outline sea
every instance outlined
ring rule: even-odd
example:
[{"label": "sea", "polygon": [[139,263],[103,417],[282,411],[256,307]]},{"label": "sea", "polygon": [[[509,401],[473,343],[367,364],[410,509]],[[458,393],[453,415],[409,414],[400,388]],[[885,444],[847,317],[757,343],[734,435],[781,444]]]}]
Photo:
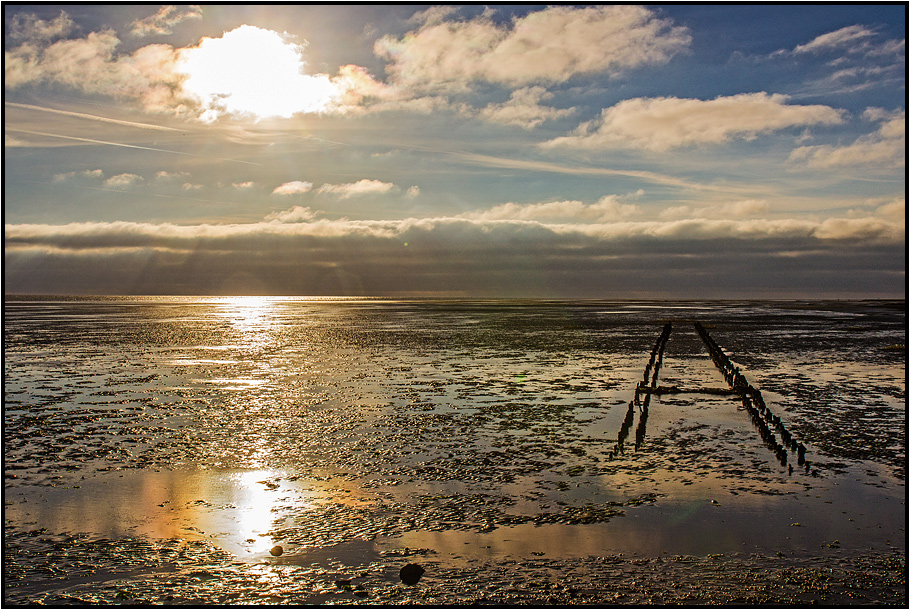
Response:
[{"label": "sea", "polygon": [[[906,603],[907,311],[905,300],[678,301],[248,297],[78,297],[6,295],[3,309],[4,604],[418,604]],[[712,356],[696,322],[762,403],[761,413]],[[406,583],[402,567],[420,565],[419,581]]]}]

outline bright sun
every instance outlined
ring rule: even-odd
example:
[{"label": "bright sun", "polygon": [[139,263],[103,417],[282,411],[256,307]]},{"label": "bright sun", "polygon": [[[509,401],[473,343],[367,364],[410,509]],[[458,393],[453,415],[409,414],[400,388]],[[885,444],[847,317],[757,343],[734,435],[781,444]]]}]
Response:
[{"label": "bright sun", "polygon": [[325,110],[340,93],[327,75],[308,75],[300,73],[303,66],[300,45],[288,42],[277,32],[248,25],[244,25],[224,34],[221,38],[203,38],[198,46],[182,50],[178,63],[178,70],[188,76],[183,84],[184,91],[201,99],[205,109],[202,119],[210,121],[225,113],[241,115],[251,115],[255,118],[280,117],[286,118],[300,112],[319,112]]}]

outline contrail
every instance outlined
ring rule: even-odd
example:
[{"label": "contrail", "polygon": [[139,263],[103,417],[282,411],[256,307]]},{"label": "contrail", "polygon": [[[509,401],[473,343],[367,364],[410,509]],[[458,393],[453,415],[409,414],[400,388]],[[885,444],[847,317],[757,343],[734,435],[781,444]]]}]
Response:
[{"label": "contrail", "polygon": [[475,153],[455,152],[446,153],[470,162],[482,165],[515,169],[521,169],[580,175],[604,175],[632,177],[656,183],[698,190],[714,190],[711,186],[688,181],[683,179],[648,171],[632,170],[622,170],[606,168],[588,167],[571,167],[545,161],[517,160]]},{"label": "contrail", "polygon": [[258,166],[263,164],[253,162],[231,159],[212,157],[192,153],[135,145],[113,142],[56,134],[27,130],[11,128],[7,128],[7,132],[27,133],[25,134],[44,136],[91,143],[144,150],[197,157],[204,158],[212,158],[220,160]]},{"label": "contrail", "polygon": [[145,129],[155,130],[179,132],[183,130],[157,125],[115,119],[96,115],[60,110],[28,104],[17,103],[13,102],[5,102],[5,106],[39,111],[92,120]]}]

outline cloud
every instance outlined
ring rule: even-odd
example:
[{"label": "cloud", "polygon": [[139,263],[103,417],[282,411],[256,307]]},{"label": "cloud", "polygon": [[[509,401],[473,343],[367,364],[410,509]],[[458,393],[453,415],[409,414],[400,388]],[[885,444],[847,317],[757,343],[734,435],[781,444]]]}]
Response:
[{"label": "cloud", "polygon": [[660,212],[659,217],[665,220],[674,220],[694,218],[707,219],[742,219],[754,217],[767,213],[769,209],[767,201],[750,199],[731,202],[718,205],[705,205],[695,208],[686,205],[669,207]]},{"label": "cloud", "polygon": [[808,43],[802,45],[798,45],[792,52],[799,53],[819,52],[834,49],[838,49],[846,47],[856,47],[855,43],[876,35],[874,31],[860,25],[851,25],[835,31],[820,35]]},{"label": "cloud", "polygon": [[132,24],[131,34],[138,37],[154,35],[164,35],[171,34],[174,26],[186,20],[196,20],[202,18],[202,9],[196,5],[183,6],[183,11],[172,5],[164,5],[155,14],[145,18],[135,20]]},{"label": "cloud", "polygon": [[308,192],[312,189],[313,185],[311,182],[303,181],[289,181],[275,188],[272,192],[272,194],[281,195],[295,195]]},{"label": "cloud", "polygon": [[232,188],[239,190],[249,190],[255,188],[255,184],[252,180],[239,183],[232,183]]},{"label": "cloud", "polygon": [[14,14],[10,19],[7,26],[7,35],[14,40],[23,40],[35,42],[47,41],[67,36],[75,27],[75,23],[66,12],[62,11],[54,20],[42,20],[34,14],[20,13]]},{"label": "cloud", "polygon": [[[225,33],[219,38],[203,38],[197,45],[176,49],[166,44],[147,45],[128,53],[118,52],[121,42],[112,29],[91,32],[84,37],[51,42],[48,33],[51,27],[39,19],[28,23],[33,40],[6,51],[4,83],[7,89],[46,84],[62,85],[88,93],[135,101],[145,112],[169,114],[211,122],[224,115],[271,116],[288,117],[297,113],[345,113],[359,111],[372,104],[390,103],[400,97],[398,92],[374,79],[364,68],[352,65],[341,66],[337,76],[303,74],[302,45],[295,44],[275,31],[245,25]],[[83,118],[107,119],[84,114]],[[194,13],[179,13],[182,19]]]},{"label": "cloud", "polygon": [[93,94],[100,94],[122,99],[135,99],[146,110],[152,112],[171,112],[177,114],[193,114],[193,101],[180,94],[182,77],[175,69],[176,56],[172,47],[165,45],[149,45],[138,49],[131,54],[116,55],[120,41],[111,29],[99,32],[92,32],[83,38],[59,40],[50,44],[23,44],[5,53],[4,86],[11,89],[34,84],[55,83]]},{"label": "cloud", "polygon": [[266,216],[264,220],[282,223],[293,223],[308,222],[314,219],[317,214],[308,207],[294,206],[287,210],[272,213]]},{"label": "cloud", "polygon": [[417,198],[420,194],[420,189],[418,185],[414,185],[409,187],[406,192],[406,196],[410,198]]},{"label": "cloud", "polygon": [[[5,224],[5,237],[8,248],[43,246],[75,250],[138,247],[176,249],[217,249],[229,246],[247,251],[263,247],[267,250],[280,249],[280,241],[331,238],[398,241],[403,237],[423,234],[447,243],[466,245],[463,240],[507,244],[518,236],[530,245],[538,238],[575,240],[579,243],[620,242],[639,239],[688,240],[704,243],[718,240],[737,239],[743,243],[785,239],[805,242],[849,240],[870,243],[904,243],[903,226],[880,216],[852,218],[834,217],[821,220],[787,218],[773,219],[710,219],[700,218],[665,221],[648,220],[634,221],[621,219],[636,210],[622,210],[613,197],[605,197],[599,210],[585,210],[583,204],[571,201],[528,205],[506,204],[487,217],[410,218],[401,220],[314,220],[315,212],[299,206],[271,214],[262,222],[230,224],[189,224],[117,222],[88,222],[59,225],[25,224]],[[582,219],[595,219],[589,223],[545,223],[533,218],[553,218],[580,211]],[[605,220],[610,209],[620,209],[614,220]]]},{"label": "cloud", "polygon": [[526,129],[532,129],[545,121],[571,115],[575,112],[575,108],[561,109],[541,105],[540,101],[552,98],[554,94],[547,92],[544,87],[537,86],[519,89],[512,92],[508,101],[500,104],[491,104],[479,111],[478,115],[489,122],[516,125]]},{"label": "cloud", "polygon": [[103,179],[104,175],[102,169],[96,169],[94,170],[85,170],[81,172],[76,172],[74,171],[53,175],[53,182],[62,182],[77,177],[81,177],[98,180]]},{"label": "cloud", "polygon": [[8,293],[203,294],[411,294],[451,290],[474,295],[507,296],[628,296],[637,294],[710,296],[805,295],[819,292],[896,295],[904,293],[904,226],[876,216],[814,220],[789,219],[642,221],[621,220],[586,224],[462,218],[414,218],[382,221],[316,220],[308,208],[295,207],[254,223],[185,225],[119,222],[5,226],[5,282]]},{"label": "cloud", "polygon": [[163,170],[156,173],[155,179],[161,181],[166,181],[183,180],[189,178],[190,174],[187,172],[168,172]]},{"label": "cloud", "polygon": [[871,168],[880,167],[891,168],[902,167],[906,160],[906,124],[904,111],[889,113],[877,108],[870,108],[863,114],[867,119],[883,121],[879,128],[873,133],[860,137],[850,144],[842,146],[824,145],[799,147],[793,150],[789,158],[791,162],[804,163],[811,167],[819,168],[860,167]]},{"label": "cloud", "polygon": [[535,84],[562,83],[577,75],[592,74],[618,75],[638,66],[664,63],[689,46],[690,38],[687,29],[658,18],[648,8],[628,5],[581,7],[555,6],[534,12],[501,26],[492,20],[489,12],[468,21],[445,20],[452,11],[435,11],[422,13],[423,23],[420,28],[400,38],[385,36],[377,41],[374,48],[377,55],[390,61],[387,70],[396,86],[421,90],[443,89],[452,90],[465,89],[471,81],[483,81],[519,87]]},{"label": "cloud", "polygon": [[601,117],[580,126],[573,134],[545,142],[543,146],[557,147],[561,146],[592,149],[622,146],[658,151],[664,151],[685,146],[726,143],[735,138],[752,139],[759,134],[794,127],[819,124],[838,124],[843,122],[842,112],[825,105],[787,105],[787,96],[760,92],[716,98],[712,100],[687,99],[668,97],[628,99],[602,111]]},{"label": "cloud", "polygon": [[366,195],[381,194],[396,190],[398,187],[394,184],[371,179],[363,179],[353,183],[348,183],[335,185],[331,184],[323,184],[316,190],[320,193],[335,195],[341,198],[348,198]]},{"label": "cloud", "polygon": [[121,189],[133,187],[143,182],[143,178],[138,175],[130,173],[124,173],[113,176],[105,181],[104,185],[110,188]]},{"label": "cloud", "polygon": [[574,200],[529,204],[508,203],[495,206],[487,210],[465,213],[462,217],[480,221],[493,220],[521,220],[583,222],[609,222],[627,218],[638,214],[640,211],[637,205],[621,203],[621,198],[614,195],[607,195],[594,204],[587,204]]}]

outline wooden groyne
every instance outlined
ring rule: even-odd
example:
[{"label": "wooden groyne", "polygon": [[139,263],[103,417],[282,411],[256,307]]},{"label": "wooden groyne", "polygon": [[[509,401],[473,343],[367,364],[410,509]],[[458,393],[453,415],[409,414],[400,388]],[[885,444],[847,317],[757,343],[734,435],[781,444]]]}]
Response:
[{"label": "wooden groyne", "polygon": [[[797,454],[798,465],[804,465],[808,473],[809,465],[805,459],[806,447],[793,436],[779,416],[775,415],[766,404],[759,389],[755,388],[732,362],[700,323],[696,321],[694,325],[700,337],[707,347],[713,361],[724,377],[731,389],[741,396],[742,403],[765,444],[774,452],[781,465],[788,466],[788,457],[787,450]],[[774,434],[775,429],[781,440]]]},{"label": "wooden groyne", "polygon": [[787,466],[791,473],[794,467],[788,465],[788,450],[796,454],[798,463],[809,472],[809,462],[805,459],[806,447],[793,436],[779,416],[775,415],[766,404],[759,389],[753,386],[713,339],[702,325],[696,321],[693,326],[706,346],[713,361],[723,376],[729,387],[723,388],[672,386],[658,386],[658,378],[666,345],[672,330],[671,321],[665,324],[653,347],[641,379],[636,385],[634,397],[629,403],[613,449],[607,457],[611,458],[624,453],[624,444],[632,428],[638,410],[638,423],[635,430],[635,450],[639,449],[644,441],[651,395],[696,393],[737,396],[765,444],[775,455],[782,466]]},{"label": "wooden groyne", "polygon": [[[611,459],[618,454],[624,453],[624,445],[633,424],[637,406],[639,414],[639,418],[635,433],[635,449],[640,448],[645,435],[650,397],[656,387],[659,373],[666,344],[672,330],[672,325],[669,321],[664,326],[651,351],[650,357],[643,374],[642,379],[637,386],[633,400],[629,402],[625,417],[618,432],[615,446],[608,456]],[[643,393],[644,400],[640,399]]]}]

